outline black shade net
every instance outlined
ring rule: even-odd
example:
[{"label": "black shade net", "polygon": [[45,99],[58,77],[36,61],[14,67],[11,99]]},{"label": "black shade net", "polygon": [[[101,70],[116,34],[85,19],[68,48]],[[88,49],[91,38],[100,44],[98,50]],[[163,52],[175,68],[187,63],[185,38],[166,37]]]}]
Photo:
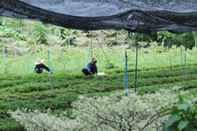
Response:
[{"label": "black shade net", "polygon": [[182,32],[197,31],[197,0],[0,0],[0,15],[5,16],[17,18],[29,19],[33,19],[60,26],[77,29],[86,30],[109,29],[125,29],[131,31],[139,32],[160,31],[166,30],[176,32]]}]

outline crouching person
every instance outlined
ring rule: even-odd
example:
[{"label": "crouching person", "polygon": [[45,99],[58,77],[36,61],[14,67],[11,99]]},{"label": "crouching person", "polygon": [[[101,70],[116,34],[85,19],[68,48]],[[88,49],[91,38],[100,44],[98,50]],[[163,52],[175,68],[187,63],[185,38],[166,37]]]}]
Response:
[{"label": "crouching person", "polygon": [[43,60],[39,60],[35,62],[35,64],[34,71],[38,74],[44,73],[43,72],[44,70],[50,73],[52,73],[49,67],[44,64],[44,60],[42,59]]},{"label": "crouching person", "polygon": [[98,73],[96,62],[97,64],[97,62],[96,58],[92,58],[90,63],[88,63],[86,67],[82,69],[83,74],[87,76],[89,75],[93,75]]}]

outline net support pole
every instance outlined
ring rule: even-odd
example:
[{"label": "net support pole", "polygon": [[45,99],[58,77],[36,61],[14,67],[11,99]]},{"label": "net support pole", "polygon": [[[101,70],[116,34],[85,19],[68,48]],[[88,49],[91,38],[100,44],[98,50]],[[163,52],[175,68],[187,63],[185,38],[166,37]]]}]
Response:
[{"label": "net support pole", "polygon": [[188,48],[184,47],[184,64],[186,67],[187,63],[187,49]]},{"label": "net support pole", "polygon": [[62,47],[62,58],[61,56],[63,63],[63,70],[66,71],[66,63],[67,65],[66,61],[67,62],[64,49],[66,47]]},{"label": "net support pole", "polygon": [[133,42],[134,40],[135,48],[135,65],[134,70],[135,68],[134,73],[134,84],[133,82],[134,87],[134,91],[137,92],[138,77],[138,44],[135,38],[135,35],[130,32],[128,32],[129,37],[132,38]]},{"label": "net support pole", "polygon": [[192,32],[193,34],[194,39],[195,43],[195,54],[197,54],[197,33],[196,32]]},{"label": "net support pole", "polygon": [[48,79],[50,83],[51,81],[51,74],[52,70],[51,59],[51,51],[49,47],[48,49],[48,54],[47,52],[48,58],[48,66],[50,70],[50,72],[48,74]]},{"label": "net support pole", "polygon": [[184,70],[185,74],[188,74],[187,69],[187,62],[188,64],[187,57],[187,49],[188,48],[184,47]]},{"label": "net support pole", "polygon": [[136,44],[135,42],[136,46],[134,47],[136,47],[135,60],[135,68],[134,81],[134,91],[137,92],[137,88],[138,76],[138,44],[135,40]]},{"label": "net support pole", "polygon": [[125,52],[125,67],[124,80],[125,92],[125,96],[128,96],[128,85],[129,87],[128,80],[128,55],[126,49]]},{"label": "net support pole", "polygon": [[[187,77],[186,72],[187,74],[186,70],[186,66],[185,68],[186,64],[186,48],[181,46],[180,49],[181,47],[181,59],[182,73],[183,77],[185,74],[185,77]],[[187,83],[183,82],[183,86],[187,85],[185,84]]]},{"label": "net support pole", "polygon": [[173,68],[172,63],[171,52],[169,48],[168,49],[168,56],[170,68],[170,70],[172,70],[172,66]]},{"label": "net support pole", "polygon": [[91,33],[91,37],[90,48],[90,55],[92,59],[93,56],[93,33]]},{"label": "net support pole", "polygon": [[48,66],[51,67],[51,59],[50,61],[51,57],[51,52],[49,47],[48,49],[48,53],[47,51],[48,58],[47,56],[48,60]]},{"label": "net support pole", "polygon": [[186,47],[181,47],[181,64],[182,66],[186,66],[187,62],[187,51]]},{"label": "net support pole", "polygon": [[2,61],[4,68],[3,69],[3,73],[6,74],[7,74],[7,67],[6,54],[6,47],[3,47],[2,50],[2,57],[3,55],[2,59],[3,63]]},{"label": "net support pole", "polygon": [[192,32],[195,43],[195,47],[197,50],[197,35],[196,37],[197,33],[196,32]]},{"label": "net support pole", "polygon": [[182,74],[183,76],[185,74],[184,67],[184,61],[183,57],[184,59],[183,55],[184,57],[183,52],[183,47],[181,45],[180,49],[181,53],[181,62]]},{"label": "net support pole", "polygon": [[14,58],[16,61],[17,55],[17,51],[15,46],[13,50],[14,52]]}]

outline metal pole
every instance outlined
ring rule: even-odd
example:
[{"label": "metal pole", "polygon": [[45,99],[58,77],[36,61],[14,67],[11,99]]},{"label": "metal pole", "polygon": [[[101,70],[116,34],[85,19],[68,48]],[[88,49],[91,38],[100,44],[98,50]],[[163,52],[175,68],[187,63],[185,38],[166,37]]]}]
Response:
[{"label": "metal pole", "polygon": [[125,71],[124,80],[125,92],[125,96],[128,96],[128,85],[129,87],[128,82],[128,57],[126,49],[125,52]]},{"label": "metal pole", "polygon": [[134,74],[135,72],[134,77],[134,91],[137,92],[137,88],[138,76],[138,44],[135,39],[134,36],[135,35],[130,33],[132,32],[128,32],[129,37],[132,37],[132,39],[135,43],[136,50],[135,59],[135,70]]},{"label": "metal pole", "polygon": [[171,52],[169,48],[167,48],[168,50],[168,56],[170,68],[170,70],[172,70],[172,66],[173,68],[172,63]]},{"label": "metal pole", "polygon": [[91,40],[90,51],[91,55],[90,53],[91,59],[93,56],[93,33],[91,33]]},{"label": "metal pole", "polygon": [[51,57],[51,51],[49,47],[48,50],[48,66],[50,70],[50,72],[48,74],[48,79],[50,83],[51,81],[51,74],[52,70]]},{"label": "metal pole", "polygon": [[48,50],[48,66],[51,67],[51,52],[49,47]]},{"label": "metal pole", "polygon": [[186,66],[187,62],[187,53],[186,55],[187,51],[186,47],[181,47],[181,64],[182,66]]},{"label": "metal pole", "polygon": [[6,54],[7,52],[6,51],[6,47],[3,47],[2,52],[3,58],[2,59],[3,63],[2,61],[4,68],[3,73],[6,74],[7,74],[7,65],[6,56],[7,58]]},{"label": "metal pole", "polygon": [[184,47],[184,66],[188,65],[187,64],[187,49],[188,48]]},{"label": "metal pole", "polygon": [[134,86],[135,92],[137,92],[137,88],[138,74],[138,43],[136,43],[136,52],[135,65],[135,73],[134,82]]},{"label": "metal pole", "polygon": [[[181,63],[182,75],[184,76],[186,72],[185,71],[185,53],[183,49],[184,47],[181,46],[180,49],[181,47]],[[185,82],[183,80],[183,86],[185,86]]]},{"label": "metal pole", "polygon": [[183,66],[183,50],[181,45],[180,49],[181,57],[181,66]]},{"label": "metal pole", "polygon": [[66,47],[62,47],[62,58],[61,56],[63,63],[62,61],[63,65],[63,70],[66,71],[66,63],[67,65],[66,61],[67,62],[66,58],[67,60],[64,49]]},{"label": "metal pole", "polygon": [[187,69],[187,49],[188,48],[184,47],[184,74],[188,74]]},{"label": "metal pole", "polygon": [[197,33],[196,32],[192,32],[195,43],[195,47],[197,50],[197,35],[196,37]]},{"label": "metal pole", "polygon": [[195,41],[195,50],[197,54],[197,35],[196,37],[197,33],[195,32],[193,32],[193,36]]}]

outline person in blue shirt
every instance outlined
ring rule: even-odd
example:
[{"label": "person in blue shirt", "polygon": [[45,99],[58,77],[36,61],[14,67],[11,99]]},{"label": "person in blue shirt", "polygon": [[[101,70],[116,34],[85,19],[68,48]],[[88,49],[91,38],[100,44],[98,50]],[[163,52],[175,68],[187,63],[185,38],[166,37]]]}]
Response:
[{"label": "person in blue shirt", "polygon": [[90,75],[97,74],[98,73],[97,64],[96,66],[97,61],[96,58],[92,58],[91,62],[87,64],[87,66],[86,67],[82,69],[83,74],[87,76]]}]

